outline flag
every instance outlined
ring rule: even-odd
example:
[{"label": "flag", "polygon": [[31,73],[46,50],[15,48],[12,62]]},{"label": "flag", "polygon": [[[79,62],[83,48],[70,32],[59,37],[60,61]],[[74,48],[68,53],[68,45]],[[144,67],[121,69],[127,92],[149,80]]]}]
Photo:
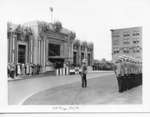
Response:
[{"label": "flag", "polygon": [[50,11],[53,12],[53,8],[51,7],[50,6]]}]

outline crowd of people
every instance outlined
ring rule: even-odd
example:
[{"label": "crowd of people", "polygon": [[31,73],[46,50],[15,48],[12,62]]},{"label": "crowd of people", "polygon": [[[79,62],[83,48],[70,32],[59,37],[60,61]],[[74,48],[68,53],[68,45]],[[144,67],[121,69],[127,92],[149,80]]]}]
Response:
[{"label": "crowd of people", "polygon": [[115,73],[117,78],[118,84],[119,93],[120,92],[122,92],[130,89],[134,87],[138,86],[142,84],[142,62],[138,60],[128,57],[124,56],[120,57],[118,57],[118,58],[115,62]]},{"label": "crowd of people", "polygon": [[13,79],[19,75],[32,75],[39,74],[41,69],[41,67],[38,63],[37,65],[33,64],[20,64],[22,63],[14,64],[10,64],[12,63],[8,64],[8,69],[7,67],[8,73],[8,77],[13,78]]}]

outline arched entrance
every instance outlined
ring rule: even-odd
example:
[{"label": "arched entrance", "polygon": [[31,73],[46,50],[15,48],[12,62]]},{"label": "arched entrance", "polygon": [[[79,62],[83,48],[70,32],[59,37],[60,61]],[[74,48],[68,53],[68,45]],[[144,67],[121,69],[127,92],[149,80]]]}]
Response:
[{"label": "arched entrance", "polygon": [[56,57],[50,57],[48,60],[53,63],[53,64],[56,70],[58,68],[63,68],[64,62],[64,58]]}]

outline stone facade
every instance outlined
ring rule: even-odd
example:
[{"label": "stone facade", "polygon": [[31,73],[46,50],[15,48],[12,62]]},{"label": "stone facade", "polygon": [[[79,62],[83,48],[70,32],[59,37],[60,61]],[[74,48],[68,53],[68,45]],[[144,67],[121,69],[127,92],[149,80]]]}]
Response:
[{"label": "stone facade", "polygon": [[[8,63],[15,64],[29,64],[40,65],[41,67],[40,72],[53,71],[56,69],[54,68],[60,68],[64,66],[64,64],[69,66],[70,65],[74,63],[75,63],[74,58],[74,52],[77,52],[78,56],[78,58],[76,64],[81,65],[81,53],[84,53],[84,58],[87,58],[89,55],[90,62],[89,60],[89,65],[92,65],[93,55],[93,44],[88,44],[80,43],[78,49],[75,49],[76,41],[75,39],[76,35],[71,31],[67,29],[63,28],[59,22],[53,24],[45,22],[37,21],[33,22],[29,22],[22,25],[16,25],[9,23],[8,24]],[[84,49],[81,48],[84,46]]]},{"label": "stone facade", "polygon": [[88,66],[92,66],[93,64],[93,56],[94,58],[93,53],[94,47],[93,43],[88,43],[85,41],[81,42],[83,41],[78,40],[74,40],[73,43],[73,64],[79,66],[81,66],[82,60],[85,59],[87,60],[87,64]]},{"label": "stone facade", "polygon": [[124,55],[135,58],[136,59],[142,61],[142,27],[132,27],[132,28],[116,29],[111,30],[112,36],[112,60],[115,61],[118,56],[123,55]]}]

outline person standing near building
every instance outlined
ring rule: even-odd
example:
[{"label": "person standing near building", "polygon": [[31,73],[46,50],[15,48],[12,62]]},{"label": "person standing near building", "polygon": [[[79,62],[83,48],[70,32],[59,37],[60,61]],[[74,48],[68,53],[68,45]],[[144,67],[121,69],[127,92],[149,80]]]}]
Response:
[{"label": "person standing near building", "polygon": [[118,83],[118,90],[119,92],[123,92],[122,85],[123,82],[122,81],[123,77],[121,76],[123,75],[122,72],[122,68],[121,64],[122,60],[120,59],[118,59],[115,64],[116,66],[116,71],[115,71]]},{"label": "person standing near building", "polygon": [[128,88],[127,89],[128,85],[128,81],[127,83],[128,77],[128,65],[126,59],[124,61],[124,88],[125,92]]},{"label": "person standing near building", "polygon": [[87,71],[86,61],[85,58],[82,62],[81,70],[81,74],[82,84],[82,88],[86,88],[87,86],[87,81],[86,77]]},{"label": "person standing near building", "polygon": [[122,57],[120,65],[121,66],[120,69],[120,77],[121,75],[120,80],[120,92],[126,91],[125,90],[125,74],[124,63],[124,59]]}]

